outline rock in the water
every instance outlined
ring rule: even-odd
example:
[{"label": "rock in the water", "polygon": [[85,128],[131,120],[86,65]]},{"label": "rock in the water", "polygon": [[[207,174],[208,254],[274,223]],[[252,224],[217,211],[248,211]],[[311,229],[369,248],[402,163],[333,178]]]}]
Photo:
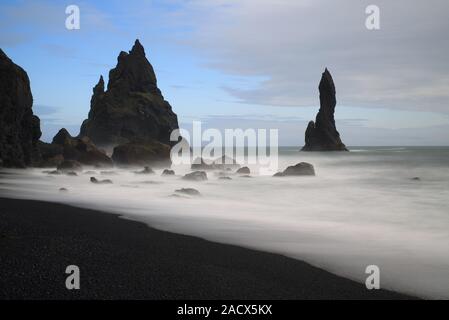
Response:
[{"label": "rock in the water", "polygon": [[54,171],[49,171],[43,172],[48,174],[51,175],[61,175],[62,173],[61,171],[57,170],[52,170]]},{"label": "rock in the water", "polygon": [[243,168],[239,168],[236,172],[238,174],[250,174],[250,169],[247,167],[241,167]]},{"label": "rock in the water", "polygon": [[203,171],[194,171],[194,172],[186,174],[183,178],[185,180],[198,181],[202,181],[207,180],[207,174]]},{"label": "rock in the water", "polygon": [[193,188],[183,188],[175,191],[175,192],[179,193],[194,196],[198,196],[202,194],[197,190]]},{"label": "rock in the water", "polygon": [[164,169],[162,173],[162,175],[175,175],[175,171],[168,169]]},{"label": "rock in the water", "polygon": [[320,99],[320,108],[315,121],[316,122],[310,121],[305,133],[305,145],[302,149],[302,151],[348,151],[348,150],[341,140],[340,135],[336,128],[334,116],[336,101],[336,93],[334,83],[331,75],[327,68],[323,74],[319,85]]},{"label": "rock in the water", "polygon": [[72,137],[64,127],[54,136],[51,146],[53,147],[46,147],[47,149],[54,148],[55,152],[57,147],[62,148],[62,155],[65,160],[74,160],[86,165],[92,165],[102,167],[109,167],[113,164],[111,159],[107,156],[105,152],[97,148],[88,137],[76,138]]},{"label": "rock in the water", "polygon": [[137,141],[149,141],[154,140],[171,146],[170,135],[173,130],[178,128],[178,120],[169,103],[165,100],[158,87],[155,73],[152,66],[147,59],[142,45],[137,39],[132,49],[129,53],[122,51],[118,57],[117,66],[109,72],[109,81],[106,92],[103,76],[93,90],[93,95],[91,99],[91,108],[88,119],[84,121],[81,127],[80,136],[87,136],[97,145],[103,147],[115,146]]},{"label": "rock in the water", "polygon": [[294,166],[290,166],[282,172],[282,176],[313,176],[315,175],[315,171],[313,165],[309,163],[304,162],[300,162],[302,163],[299,163]]},{"label": "rock in the water", "polygon": [[40,123],[40,119],[34,115],[32,109],[33,99],[30,86],[30,82],[27,74],[22,68],[17,65],[0,49],[0,161],[2,166],[7,167],[26,167],[40,162],[40,154],[37,144],[41,136]]},{"label": "rock in the water", "polygon": [[166,166],[171,165],[170,154],[170,148],[168,145],[155,141],[151,141],[149,142],[134,142],[121,145],[114,148],[112,158],[114,162],[120,165],[139,165],[144,166],[150,164],[157,166]]},{"label": "rock in the water", "polygon": [[97,184],[110,184],[114,183],[109,179],[101,180],[96,179],[95,177],[91,177],[90,180],[92,183]]},{"label": "rock in the water", "polygon": [[143,170],[135,172],[137,174],[153,174],[155,173],[149,166],[145,166]]},{"label": "rock in the water", "polygon": [[240,166],[236,161],[236,160],[226,156],[222,156],[221,158],[216,159],[213,161],[207,161],[202,158],[197,158],[192,162],[191,169],[196,170],[230,170],[235,169],[240,167]]},{"label": "rock in the water", "polygon": [[64,172],[68,172],[73,171],[73,172],[82,171],[82,165],[78,161],[70,160],[64,160],[57,168],[57,170]]},{"label": "rock in the water", "polygon": [[67,192],[69,191],[65,188],[60,188],[59,191],[62,192]]},{"label": "rock in the water", "polygon": [[218,180],[232,180],[232,178],[227,176],[223,176],[218,178],[220,179]]},{"label": "rock in the water", "polygon": [[73,171],[69,171],[65,173],[66,175],[71,176],[77,176],[79,175],[75,172]]},{"label": "rock in the water", "polygon": [[206,161],[202,158],[195,158],[191,165],[191,169],[196,170],[209,170],[216,169],[214,165],[213,161]]}]

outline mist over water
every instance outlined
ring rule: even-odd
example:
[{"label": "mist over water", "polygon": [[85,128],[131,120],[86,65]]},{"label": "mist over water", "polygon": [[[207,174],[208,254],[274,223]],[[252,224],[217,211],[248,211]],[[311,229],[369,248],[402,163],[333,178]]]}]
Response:
[{"label": "mist over water", "polygon": [[[98,174],[80,174],[76,177],[45,174],[42,169],[4,170],[0,177],[0,195],[18,198],[46,200],[122,214],[125,218],[142,221],[156,228],[201,237],[210,240],[264,250],[300,259],[340,275],[364,282],[366,266],[375,264],[380,268],[381,287],[424,297],[449,298],[449,148],[372,148],[351,148],[351,153],[304,153],[295,148],[279,148],[279,170],[302,161],[313,163],[317,177],[284,177],[258,176],[256,166],[251,166],[251,179],[228,173],[233,180],[219,180],[218,171],[207,171],[209,181],[195,182],[182,180],[181,176],[192,170],[187,166],[173,166],[177,176],[161,176],[161,169],[153,175],[139,175],[128,169],[113,169],[114,175],[100,175],[100,169],[92,169]],[[200,197],[173,197],[174,191],[182,188],[194,188],[202,192]],[[113,185],[95,185],[88,180],[91,176],[113,180]],[[61,187],[67,188],[69,193],[58,192]]]}]

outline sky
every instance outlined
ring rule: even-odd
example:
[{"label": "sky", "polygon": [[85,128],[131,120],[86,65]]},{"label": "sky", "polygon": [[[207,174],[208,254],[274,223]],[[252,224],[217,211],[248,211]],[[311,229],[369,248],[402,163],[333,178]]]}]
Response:
[{"label": "sky", "polygon": [[[449,43],[447,35],[449,28],[449,2],[445,0],[412,1],[402,0],[238,0],[78,1],[36,0],[22,1],[2,0],[0,4],[0,46],[11,59],[26,70],[30,79],[34,102],[33,110],[41,119],[44,140],[49,142],[60,128],[65,127],[74,135],[78,134],[80,125],[89,112],[92,89],[102,74],[107,82],[108,71],[115,67],[119,51],[129,51],[137,37],[142,44],[156,72],[160,89],[177,114],[181,127],[190,128],[193,120],[202,121],[204,128],[279,129],[279,145],[300,146],[304,144],[304,132],[308,122],[314,119],[319,107],[318,85],[325,66],[332,72],[337,92],[336,120],[343,142],[350,146],[389,145],[449,145]],[[80,30],[68,30],[65,25],[67,5],[77,5],[80,10]],[[366,29],[366,6],[375,4],[380,10],[380,30]]]}]

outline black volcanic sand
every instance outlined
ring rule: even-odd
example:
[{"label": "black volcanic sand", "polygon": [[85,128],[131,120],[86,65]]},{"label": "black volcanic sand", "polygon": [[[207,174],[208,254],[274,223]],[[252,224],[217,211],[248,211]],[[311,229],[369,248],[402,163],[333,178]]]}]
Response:
[{"label": "black volcanic sand", "polygon": [[[297,260],[278,255],[210,242],[198,238],[154,230],[142,223],[121,219],[115,215],[50,203],[0,198],[0,299],[403,299],[409,297],[384,290],[368,291],[364,285],[342,278]],[[66,267],[73,264],[79,266],[81,275],[81,290],[68,291],[65,287]]]}]

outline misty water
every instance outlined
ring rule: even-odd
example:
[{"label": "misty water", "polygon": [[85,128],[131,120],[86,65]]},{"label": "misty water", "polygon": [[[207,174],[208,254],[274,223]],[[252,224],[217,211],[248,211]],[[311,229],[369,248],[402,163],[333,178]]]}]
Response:
[{"label": "misty water", "polygon": [[[7,170],[0,177],[0,195],[18,198],[45,200],[121,214],[124,218],[142,221],[155,228],[201,237],[213,241],[238,245],[281,254],[302,260],[335,273],[362,282],[366,281],[365,267],[376,264],[380,269],[381,287],[424,297],[449,298],[449,148],[353,147],[350,153],[304,153],[295,148],[281,148],[279,152],[279,170],[302,161],[313,163],[316,171],[316,177],[274,177],[257,175],[257,166],[251,166],[251,178],[230,174],[232,180],[220,180],[218,171],[208,171],[208,181],[196,182],[182,180],[180,176],[191,171],[188,166],[173,166],[177,176],[161,176],[161,169],[153,175],[139,175],[128,169],[112,169],[114,173],[100,174],[100,169],[84,168],[97,173],[81,173],[76,177],[43,173],[43,169]],[[194,188],[202,192],[200,197],[187,196],[173,197],[174,191],[181,188]],[[113,180],[113,185],[95,185],[88,180],[91,176]],[[65,194],[58,191],[61,187],[69,189]]]}]

